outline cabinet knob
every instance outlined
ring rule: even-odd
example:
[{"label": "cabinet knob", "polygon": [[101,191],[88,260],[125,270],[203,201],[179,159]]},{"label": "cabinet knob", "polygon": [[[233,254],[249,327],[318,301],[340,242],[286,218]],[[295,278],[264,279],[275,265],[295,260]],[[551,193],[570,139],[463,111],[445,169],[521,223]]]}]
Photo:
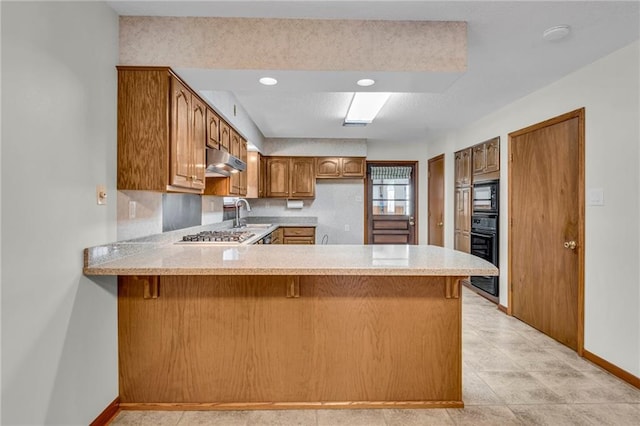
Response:
[{"label": "cabinet knob", "polygon": [[442,227],[443,226],[443,222],[439,222],[437,225],[437,226]]},{"label": "cabinet knob", "polygon": [[577,246],[577,242],[575,241],[567,241],[565,242],[564,243],[564,248],[570,249],[571,250],[575,250]]}]

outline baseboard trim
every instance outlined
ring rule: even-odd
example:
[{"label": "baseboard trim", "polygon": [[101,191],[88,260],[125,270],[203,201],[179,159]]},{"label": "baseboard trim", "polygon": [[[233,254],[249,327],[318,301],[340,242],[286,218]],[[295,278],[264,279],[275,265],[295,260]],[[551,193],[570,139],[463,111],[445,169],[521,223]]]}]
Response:
[{"label": "baseboard trim", "polygon": [[117,415],[120,410],[120,397],[116,397],[96,418],[93,422],[90,423],[90,426],[104,426],[108,425],[113,418]]},{"label": "baseboard trim", "polygon": [[604,359],[584,349],[583,352],[583,357],[588,360],[599,366],[610,373],[630,384],[636,387],[636,388],[640,388],[640,378],[639,378]]},{"label": "baseboard trim", "polygon": [[506,306],[499,304],[498,305],[498,310],[506,314],[508,314],[508,308]]},{"label": "baseboard trim", "polygon": [[344,402],[281,402],[277,403],[271,402],[221,403],[120,403],[120,410],[155,410],[159,411],[220,410],[280,410],[303,409],[350,409],[373,408],[464,408],[464,401],[346,401]]}]

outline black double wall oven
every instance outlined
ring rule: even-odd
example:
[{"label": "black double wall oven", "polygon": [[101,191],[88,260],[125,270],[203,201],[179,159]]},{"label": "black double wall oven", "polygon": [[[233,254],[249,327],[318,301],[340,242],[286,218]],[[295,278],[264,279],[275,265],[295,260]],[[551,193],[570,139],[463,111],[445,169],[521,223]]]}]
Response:
[{"label": "black double wall oven", "polygon": [[[498,237],[499,223],[499,180],[491,181],[474,184],[473,191],[471,229],[470,235],[471,239],[471,248],[470,253],[488,261],[499,268],[499,241]],[[470,276],[470,284],[491,296],[497,303],[499,294],[499,276]]]}]

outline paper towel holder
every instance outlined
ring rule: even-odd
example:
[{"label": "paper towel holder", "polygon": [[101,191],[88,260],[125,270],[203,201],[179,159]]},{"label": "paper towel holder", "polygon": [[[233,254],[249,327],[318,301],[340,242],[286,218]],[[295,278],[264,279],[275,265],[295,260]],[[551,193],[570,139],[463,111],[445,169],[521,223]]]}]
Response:
[{"label": "paper towel holder", "polygon": [[304,204],[303,200],[293,200],[287,199],[287,209],[302,209]]}]

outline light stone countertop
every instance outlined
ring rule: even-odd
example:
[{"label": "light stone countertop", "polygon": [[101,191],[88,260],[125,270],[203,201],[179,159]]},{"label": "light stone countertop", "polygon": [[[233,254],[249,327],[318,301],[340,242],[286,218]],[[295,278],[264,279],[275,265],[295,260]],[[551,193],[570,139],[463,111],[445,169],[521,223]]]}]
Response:
[{"label": "light stone countertop", "polygon": [[[84,274],[89,275],[368,275],[443,276],[498,275],[498,269],[482,259],[461,252],[434,246],[420,245],[245,245],[232,246],[184,245],[170,244],[147,244],[134,253],[96,264],[85,263]],[[102,246],[106,251],[115,246]]]}]

